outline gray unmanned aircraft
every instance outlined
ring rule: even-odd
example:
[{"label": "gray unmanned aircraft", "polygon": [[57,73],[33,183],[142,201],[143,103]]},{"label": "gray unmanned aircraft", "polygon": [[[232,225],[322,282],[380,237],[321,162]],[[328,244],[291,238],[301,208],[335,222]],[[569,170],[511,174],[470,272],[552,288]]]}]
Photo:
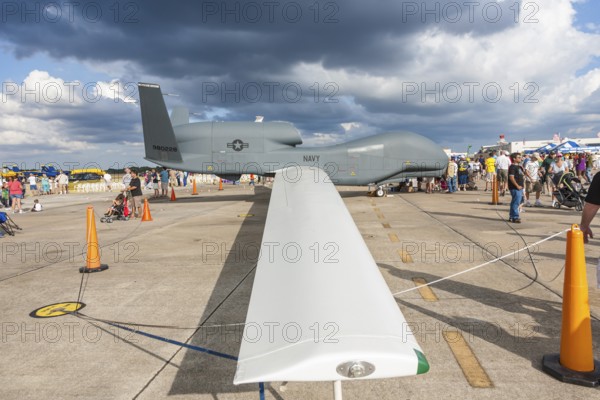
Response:
[{"label": "gray unmanned aircraft", "polygon": [[206,122],[189,123],[188,110],[175,109],[170,120],[159,85],[139,83],[139,91],[145,146],[146,160],[168,167],[193,172],[214,174],[224,179],[237,180],[243,174],[253,174],[272,177],[279,170],[293,166],[308,166],[323,169],[335,185],[366,185],[373,184],[378,186],[377,196],[383,195],[382,185],[413,177],[438,177],[443,175],[449,159],[441,147],[426,137],[407,131],[388,132],[336,145],[321,147],[301,147],[302,140],[298,131],[292,124],[285,122]]},{"label": "gray unmanned aircraft", "polygon": [[275,176],[242,339],[233,383],[237,385],[260,382],[333,381],[335,398],[341,399],[342,381],[390,378],[422,374],[429,370],[429,364],[382,276],[379,269],[334,184],[352,185],[383,184],[410,177],[434,177],[443,175],[447,165],[447,157],[440,147],[425,137],[409,132],[391,132],[332,146],[313,148],[296,147],[302,143],[299,133],[291,124],[282,122],[215,122],[189,123],[188,111],[174,110],[170,120],[159,85],[140,83],[139,90],[145,145],[146,159],[167,167],[236,179],[242,174]]}]

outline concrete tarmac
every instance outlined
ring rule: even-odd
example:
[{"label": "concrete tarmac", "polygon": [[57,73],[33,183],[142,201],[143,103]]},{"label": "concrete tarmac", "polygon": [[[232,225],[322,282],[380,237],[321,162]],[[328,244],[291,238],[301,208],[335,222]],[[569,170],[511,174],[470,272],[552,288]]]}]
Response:
[{"label": "concrete tarmac", "polygon": [[[45,212],[10,215],[22,230],[0,239],[0,356],[0,399],[327,399],[334,397],[331,382],[279,382],[234,386],[232,382],[269,201],[270,187],[226,186],[219,192],[215,186],[201,186],[197,197],[184,188],[177,190],[177,201],[149,199],[153,222],[118,221],[108,224],[98,221],[117,193],[90,193],[39,197]],[[600,390],[561,383],[540,370],[543,355],[559,352],[566,233],[476,270],[415,290],[416,285],[431,282],[474,267],[565,230],[579,221],[580,213],[572,209],[551,209],[549,196],[542,198],[546,208],[526,208],[520,225],[507,223],[509,197],[500,197],[504,205],[490,206],[491,194],[483,191],[450,193],[394,193],[384,198],[366,197],[366,188],[338,187],[341,194],[391,290],[432,367],[427,374],[405,378],[343,382],[344,399],[576,399],[597,397]],[[600,361],[600,289],[596,289],[596,266],[600,251],[600,238],[585,246],[595,359]],[[86,206],[94,205],[102,263],[110,267],[106,271],[84,275],[77,270],[85,264]],[[46,305],[78,301],[86,304],[79,313],[47,318],[32,318],[29,313]],[[600,237],[600,216],[592,227]],[[31,208],[32,198],[26,198],[26,207]]]}]

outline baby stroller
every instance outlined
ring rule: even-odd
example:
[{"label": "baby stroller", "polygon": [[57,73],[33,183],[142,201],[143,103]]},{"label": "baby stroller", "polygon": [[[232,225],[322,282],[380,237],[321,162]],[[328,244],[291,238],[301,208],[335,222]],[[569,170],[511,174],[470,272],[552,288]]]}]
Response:
[{"label": "baby stroller", "polygon": [[563,206],[574,208],[578,211],[582,211],[583,209],[585,196],[587,192],[582,186],[580,181],[572,172],[555,174],[552,179],[555,186],[557,188],[553,193],[556,200],[553,205],[557,209]]},{"label": "baby stroller", "polygon": [[21,230],[21,228],[12,220],[8,214],[4,212],[0,212],[0,228],[2,228],[8,235],[13,236],[14,236],[15,232],[13,231],[17,230]]},{"label": "baby stroller", "polygon": [[100,222],[105,223],[111,223],[115,220],[120,220],[125,221],[129,220],[129,209],[127,205],[127,197],[119,195],[115,200],[112,207],[109,210],[104,216],[100,218]]}]

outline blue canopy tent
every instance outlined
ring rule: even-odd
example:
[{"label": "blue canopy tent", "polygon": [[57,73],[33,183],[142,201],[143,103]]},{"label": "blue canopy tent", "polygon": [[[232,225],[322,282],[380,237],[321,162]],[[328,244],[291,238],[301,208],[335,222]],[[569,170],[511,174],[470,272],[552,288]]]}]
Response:
[{"label": "blue canopy tent", "polygon": [[549,143],[537,149],[533,150],[526,150],[525,153],[527,154],[531,154],[535,152],[542,153],[548,153],[552,151],[553,151],[553,149],[557,147],[557,145],[553,143]]},{"label": "blue canopy tent", "polygon": [[595,153],[593,154],[600,152],[600,146],[588,146],[584,147],[579,147],[575,149],[563,151],[566,153],[574,153],[572,152],[581,153]]},{"label": "blue canopy tent", "polygon": [[581,150],[581,146],[575,142],[570,140],[565,142],[564,142],[554,148],[554,151],[565,153],[569,153],[580,152]]}]

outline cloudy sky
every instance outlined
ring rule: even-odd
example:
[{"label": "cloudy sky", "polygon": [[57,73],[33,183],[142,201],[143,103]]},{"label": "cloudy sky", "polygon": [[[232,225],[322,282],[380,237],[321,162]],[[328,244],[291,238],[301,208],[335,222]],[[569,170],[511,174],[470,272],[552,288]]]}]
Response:
[{"label": "cloudy sky", "polygon": [[142,162],[143,150],[136,82],[160,83],[164,91],[179,97],[166,97],[168,107],[185,104],[193,114],[192,120],[253,120],[255,115],[264,115],[267,120],[287,120],[299,127],[306,145],[326,145],[395,129],[416,131],[457,152],[496,142],[500,134],[515,141],[551,138],[555,131],[569,137],[594,137],[600,130],[600,6],[589,0],[422,1],[375,0],[171,1],[80,1],[74,2],[40,2],[2,1],[0,16],[0,75],[1,80],[0,161],[34,167],[36,163],[98,164],[104,168]]}]

